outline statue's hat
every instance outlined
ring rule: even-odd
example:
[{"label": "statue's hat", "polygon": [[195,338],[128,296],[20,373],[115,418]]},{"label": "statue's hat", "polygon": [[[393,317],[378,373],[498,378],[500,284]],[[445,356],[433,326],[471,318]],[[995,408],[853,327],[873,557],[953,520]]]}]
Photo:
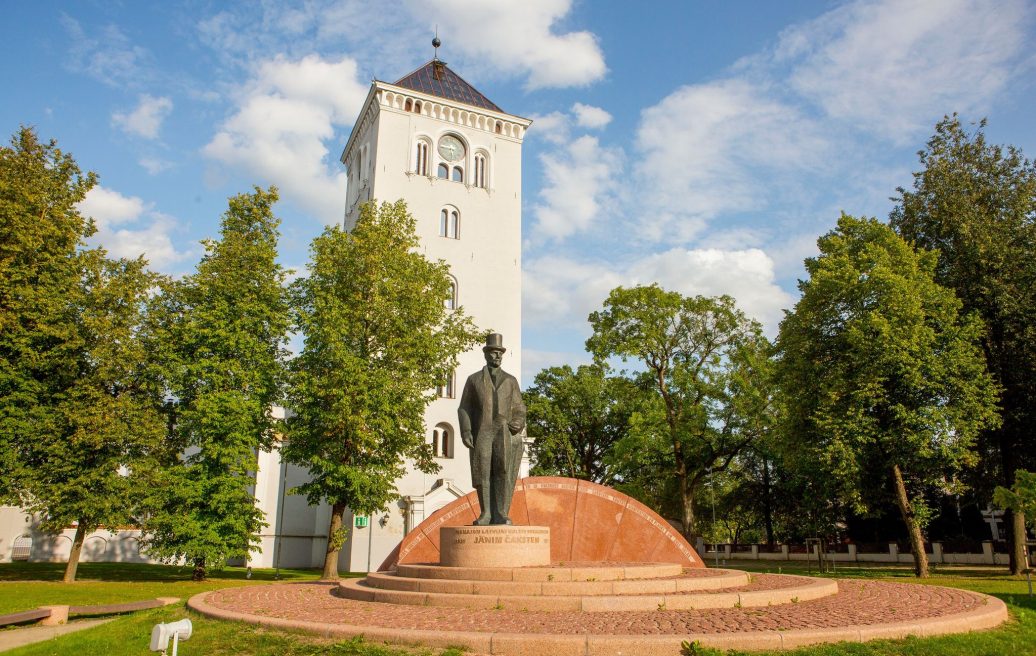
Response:
[{"label": "statue's hat", "polygon": [[492,333],[487,336],[486,344],[483,348],[483,351],[497,350],[503,352],[507,350],[503,345],[503,339],[501,334],[497,333]]}]

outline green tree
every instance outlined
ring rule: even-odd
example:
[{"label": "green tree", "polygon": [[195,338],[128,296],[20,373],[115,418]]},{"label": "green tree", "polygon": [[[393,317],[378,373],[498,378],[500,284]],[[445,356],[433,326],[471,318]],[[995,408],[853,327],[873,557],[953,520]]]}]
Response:
[{"label": "green tree", "polygon": [[74,382],[82,346],[75,309],[81,290],[81,256],[78,249],[94,230],[91,222],[80,214],[76,206],[97,181],[93,173],[83,174],[72,156],[60,151],[55,142],[41,143],[32,128],[22,127],[12,138],[9,146],[0,147],[0,472],[0,497],[9,502],[25,501],[25,485],[32,482],[33,474],[24,453],[40,436],[56,432],[61,422],[58,400]]},{"label": "green tree", "polygon": [[[644,452],[664,455],[670,477],[675,473],[683,532],[690,538],[695,526],[695,499],[709,472],[726,470],[736,456],[767,430],[769,400],[769,346],[758,323],[745,317],[730,297],[685,297],[654,285],[613,289],[601,310],[588,317],[594,332],[586,344],[598,363],[613,357],[638,362],[651,382],[652,395],[645,407],[641,428],[656,425],[655,436],[640,441]],[[639,431],[643,438],[654,431]]]},{"label": "green tree", "polygon": [[169,286],[160,301],[156,325],[169,388],[169,467],[165,470],[163,484],[155,487],[145,528],[145,542],[152,555],[171,560],[188,559],[195,564],[194,578],[204,579],[207,566],[222,566],[229,558],[246,558],[257,545],[264,518],[249,490],[254,486],[257,450],[270,448],[280,422],[273,415],[273,406],[283,399],[286,371],[286,343],[290,323],[289,298],[285,282],[288,273],[277,262],[278,220],[271,209],[278,198],[276,190],[256,188],[253,193],[232,197],[222,218],[219,241],[204,241],[205,253],[194,274]]},{"label": "green tree", "polygon": [[861,513],[891,492],[910,538],[917,576],[926,577],[929,571],[921,533],[928,514],[918,489],[970,460],[976,432],[995,423],[995,388],[985,371],[983,357],[977,345],[982,323],[975,316],[960,316],[960,304],[951,290],[934,282],[937,253],[915,250],[884,223],[842,215],[835,230],[819,239],[820,257],[806,259],[807,280],[800,282],[801,299],[781,323],[778,343],[781,382],[788,424],[785,433],[791,461],[802,463],[823,483],[818,493],[834,495]]},{"label": "green tree", "polygon": [[1036,473],[1023,470],[1017,470],[1014,485],[1010,488],[999,486],[994,491],[994,502],[1001,508],[1019,513],[1029,518],[1032,523],[1036,524]]},{"label": "green tree", "polygon": [[[970,134],[955,115],[940,122],[926,149],[919,153],[922,170],[915,173],[912,190],[899,188],[899,200],[891,215],[891,224],[904,238],[922,248],[938,250],[940,255],[935,271],[936,281],[955,290],[966,312],[978,312],[986,326],[981,339],[988,369],[1001,389],[999,400],[1002,423],[982,433],[980,448],[985,457],[977,479],[989,495],[992,481],[1010,486],[1019,468],[1036,469],[1036,450],[1033,446],[1032,427],[1036,422],[1036,164],[1023,158],[1020,149],[987,144],[984,134],[985,120]],[[1011,569],[1016,574],[1024,567],[1025,519],[1019,511],[1008,520],[1011,534]]]},{"label": "green tree", "polygon": [[42,518],[41,529],[57,533],[71,525],[77,526],[63,580],[73,582],[86,535],[102,526],[113,527],[130,522],[156,447],[160,444],[164,426],[160,413],[162,393],[142,330],[148,296],[158,280],[142,260],[110,260],[102,249],[84,249],[83,239],[93,232],[92,223],[75,208],[95,182],[93,174],[82,175],[73,159],[56,148],[55,143],[41,144],[32,131],[24,127],[0,156],[0,268],[0,398],[0,457],[3,461],[5,490],[11,499]]},{"label": "green tree", "polygon": [[304,347],[294,362],[287,436],[283,454],[290,461],[309,468],[313,480],[295,489],[314,504],[327,500],[332,507],[323,577],[336,580],[338,556],[346,535],[342,522],[346,508],[362,516],[383,509],[396,495],[394,481],[404,474],[404,458],[410,458],[420,471],[431,472],[437,469],[425,439],[424,410],[434,397],[434,388],[456,367],[458,354],[478,343],[479,334],[461,310],[448,310],[444,305],[452,290],[446,263],[427,261],[419,252],[414,220],[401,200],[393,204],[364,204],[355,228],[347,233],[337,226],[326,229],[312,244],[309,276],[294,283],[299,329],[304,337]]},{"label": "green tree", "polygon": [[59,430],[38,436],[29,451],[26,464],[33,471],[32,496],[26,508],[43,516],[42,529],[57,532],[74,522],[76,530],[64,576],[65,582],[73,582],[86,535],[103,526],[110,529],[134,522],[142,491],[150,484],[156,455],[162,443],[166,425],[162,416],[163,390],[152,359],[148,339],[141,333],[145,320],[145,305],[159,277],[147,270],[144,259],[109,261],[102,250],[84,252],[83,299],[77,313],[83,346],[76,370],[76,380],[66,391],[58,405],[61,420]]},{"label": "green tree", "polygon": [[533,440],[534,475],[557,475],[583,479],[606,485],[613,485],[616,471],[611,459],[613,446],[629,433],[631,415],[635,410],[639,391],[632,381],[620,376],[612,376],[606,367],[598,365],[582,365],[575,370],[567,365],[545,369],[537,374],[533,384],[524,394],[528,415],[528,431]]}]

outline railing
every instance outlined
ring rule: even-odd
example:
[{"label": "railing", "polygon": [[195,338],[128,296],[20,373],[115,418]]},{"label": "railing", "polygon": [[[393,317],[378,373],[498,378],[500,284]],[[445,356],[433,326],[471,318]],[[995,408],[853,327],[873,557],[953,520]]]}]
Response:
[{"label": "railing", "polygon": [[[720,554],[721,558],[768,560],[807,560],[816,557],[816,550],[820,550],[828,560],[840,562],[864,562],[909,563],[914,561],[910,544],[892,541],[876,543],[838,543],[818,544],[816,540],[810,540],[810,544],[777,544],[773,545],[759,544],[750,545],[710,544],[698,543],[703,554]],[[1007,563],[1006,549],[991,541],[980,542],[977,552],[971,544],[966,546],[967,550],[957,550],[958,543],[931,542],[923,544],[930,562],[938,564],[976,564],[1003,565]]]}]

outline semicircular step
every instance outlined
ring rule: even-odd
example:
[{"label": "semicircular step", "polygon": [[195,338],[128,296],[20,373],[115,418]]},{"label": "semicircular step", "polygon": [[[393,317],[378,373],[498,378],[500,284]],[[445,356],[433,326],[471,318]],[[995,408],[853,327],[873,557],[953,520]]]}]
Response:
[{"label": "semicircular step", "polygon": [[[680,576],[685,570],[680,564],[668,563],[617,563],[615,564],[555,565],[547,567],[451,567],[434,564],[400,564],[395,571],[398,575],[411,578],[481,580],[488,581],[589,581],[624,580]],[[728,570],[706,569],[695,569],[704,573]]]},{"label": "semicircular step", "polygon": [[374,587],[363,579],[353,579],[340,582],[336,592],[338,596],[354,600],[409,605],[540,611],[584,611],[588,612],[674,610],[769,606],[810,600],[836,594],[839,586],[835,580],[785,575],[766,575],[780,578],[780,586],[769,588],[715,592],[694,591],[647,594],[504,594],[485,588],[483,593],[459,593],[392,590]]}]

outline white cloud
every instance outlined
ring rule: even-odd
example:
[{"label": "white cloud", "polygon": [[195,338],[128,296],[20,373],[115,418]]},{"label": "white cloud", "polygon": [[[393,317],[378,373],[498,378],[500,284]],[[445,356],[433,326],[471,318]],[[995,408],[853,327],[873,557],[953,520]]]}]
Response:
[{"label": "white cloud", "polygon": [[[889,181],[883,153],[865,138],[877,136],[881,143],[916,143],[944,113],[982,111],[1031,60],[1024,47],[1025,25],[1031,22],[1030,9],[1020,0],[991,4],[977,0],[861,0],[841,5],[818,18],[792,26],[782,33],[776,46],[734,64],[725,77],[677,89],[659,103],[642,111],[637,133],[637,159],[633,168],[640,205],[635,215],[637,233],[648,240],[686,243],[706,239],[706,228],[718,217],[769,221],[771,232],[790,227],[774,223],[775,216],[830,216],[832,223],[841,208],[852,213],[888,211],[885,200],[897,183]],[[817,191],[837,182],[837,206],[832,208]]]},{"label": "white cloud", "polygon": [[267,2],[221,8],[217,13],[199,18],[197,28],[199,38],[230,64],[253,63],[277,53],[293,60],[313,52],[349,52],[368,78],[393,79],[432,55],[430,42],[436,25],[443,42],[439,55],[456,66],[469,80],[495,76],[524,77],[526,89],[584,86],[602,78],[607,71],[603,53],[594,34],[584,30],[563,31],[558,25],[571,12],[572,0],[527,0],[521,3],[456,0],[310,0],[292,5]]},{"label": "white cloud", "polygon": [[791,63],[790,85],[832,117],[903,142],[927,131],[943,114],[955,111],[966,113],[985,111],[989,102],[1007,86],[1017,59],[1027,48],[1025,28],[1031,6],[1020,0],[991,3],[984,0],[884,0],[876,2],[856,2],[837,8],[812,21],[792,27],[782,34],[774,59],[780,63]]},{"label": "white cloud", "polygon": [[333,62],[311,54],[297,62],[278,58],[261,63],[253,80],[243,88],[235,113],[223,123],[220,130],[202,150],[207,157],[279,187],[284,197],[311,211],[327,224],[340,221],[344,210],[346,178],[328,146],[339,147],[344,141],[335,128],[348,128],[355,118],[367,93],[367,85],[360,83],[355,61],[347,57]]},{"label": "white cloud", "polygon": [[87,34],[78,21],[63,13],[58,17],[68,37],[69,47],[67,65],[72,71],[85,73],[110,86],[131,85],[138,83],[146,74],[145,69],[151,58],[149,53],[145,48],[132,44],[127,36],[113,25],[100,28],[97,35]]},{"label": "white cloud", "polygon": [[557,87],[584,86],[601,79],[607,71],[603,53],[594,34],[586,31],[557,32],[555,25],[570,12],[572,0],[526,0],[522,2],[472,2],[468,0],[439,0],[427,1],[409,0],[408,5],[417,16],[427,19],[429,26],[437,23],[445,45],[470,57],[470,63],[487,62],[496,70],[526,76],[526,89]]},{"label": "white cloud", "polygon": [[95,240],[105,247],[115,258],[134,258],[143,254],[153,268],[160,270],[187,257],[187,253],[181,253],[174,246],[170,234],[177,226],[174,218],[154,211],[150,216],[150,224],[136,230],[124,228],[112,231],[99,231]]},{"label": "white cloud", "polygon": [[657,104],[643,111],[637,134],[637,145],[641,158],[634,169],[644,207],[637,217],[640,234],[648,239],[686,241],[698,235],[707,221],[722,213],[756,210],[766,205],[768,188],[776,186],[775,177],[790,170],[820,168],[827,145],[820,131],[797,109],[771,97],[765,89],[741,79],[728,79],[715,82],[681,87]]},{"label": "white cloud", "polygon": [[[187,253],[177,251],[170,235],[176,228],[175,218],[155,211],[139,197],[123,195],[116,191],[96,185],[77,206],[81,213],[94,219],[97,231],[89,241],[105,248],[113,257],[133,259],[143,254],[154,269],[162,269],[186,257]],[[132,224],[140,227],[118,227]]]},{"label": "white cloud", "polygon": [[581,127],[592,129],[601,129],[608,125],[612,119],[612,115],[603,109],[598,107],[583,104],[583,103],[576,102],[572,107],[572,111],[576,118],[576,123]]},{"label": "white cloud", "polygon": [[523,275],[523,319],[532,325],[583,326],[590,312],[600,309],[609,292],[617,286],[649,285],[655,282],[666,289],[688,295],[715,296],[725,294],[732,296],[747,315],[761,321],[771,335],[775,332],[784,308],[791,308],[793,298],[776,284],[773,260],[761,249],[733,250],[675,248],[667,251],[648,255],[628,263],[577,262],[563,257],[549,256],[527,261]]},{"label": "white cloud", "polygon": [[568,144],[565,148],[541,155],[540,160],[542,165],[545,182],[540,194],[540,202],[534,208],[536,219],[532,239],[547,238],[562,239],[575,233],[587,230],[603,213],[602,204],[616,197],[612,190],[613,180],[621,170],[622,158],[619,151],[602,147],[596,137],[585,135]]},{"label": "white cloud", "polygon": [[793,298],[776,284],[773,260],[764,251],[757,248],[729,251],[714,248],[702,249],[682,249],[678,248],[649,256],[635,263],[630,269],[628,274],[636,284],[648,284],[657,280],[662,287],[685,294],[712,296],[726,294],[736,299],[738,306],[750,316],[758,320],[771,330],[775,330],[785,308],[791,308]]},{"label": "white cloud", "polygon": [[173,108],[173,103],[169,97],[154,97],[147,94],[141,94],[136,108],[129,113],[115,112],[112,116],[112,123],[126,132],[150,139],[156,139],[163,122]]},{"label": "white cloud", "polygon": [[558,110],[545,115],[534,114],[529,117],[533,122],[533,126],[528,134],[535,138],[540,138],[554,144],[564,144],[570,139],[571,121],[570,116]]},{"label": "white cloud", "polygon": [[144,201],[138,197],[130,197],[124,196],[118,192],[98,185],[92,188],[78,205],[78,209],[84,215],[93,217],[98,229],[104,229],[114,225],[136,221],[144,212],[146,208]]},{"label": "white cloud", "polygon": [[174,165],[170,162],[159,158],[151,157],[142,157],[137,163],[151,175],[157,175],[157,174],[170,169]]},{"label": "white cloud", "polygon": [[431,26],[416,22],[402,0],[308,0],[303,3],[283,3],[273,2],[224,4],[216,14],[201,17],[197,24],[198,37],[229,64],[252,64],[269,58],[273,52],[289,59],[298,59],[315,52],[348,52],[369,73],[379,77],[402,74],[420,54],[430,55]]}]

